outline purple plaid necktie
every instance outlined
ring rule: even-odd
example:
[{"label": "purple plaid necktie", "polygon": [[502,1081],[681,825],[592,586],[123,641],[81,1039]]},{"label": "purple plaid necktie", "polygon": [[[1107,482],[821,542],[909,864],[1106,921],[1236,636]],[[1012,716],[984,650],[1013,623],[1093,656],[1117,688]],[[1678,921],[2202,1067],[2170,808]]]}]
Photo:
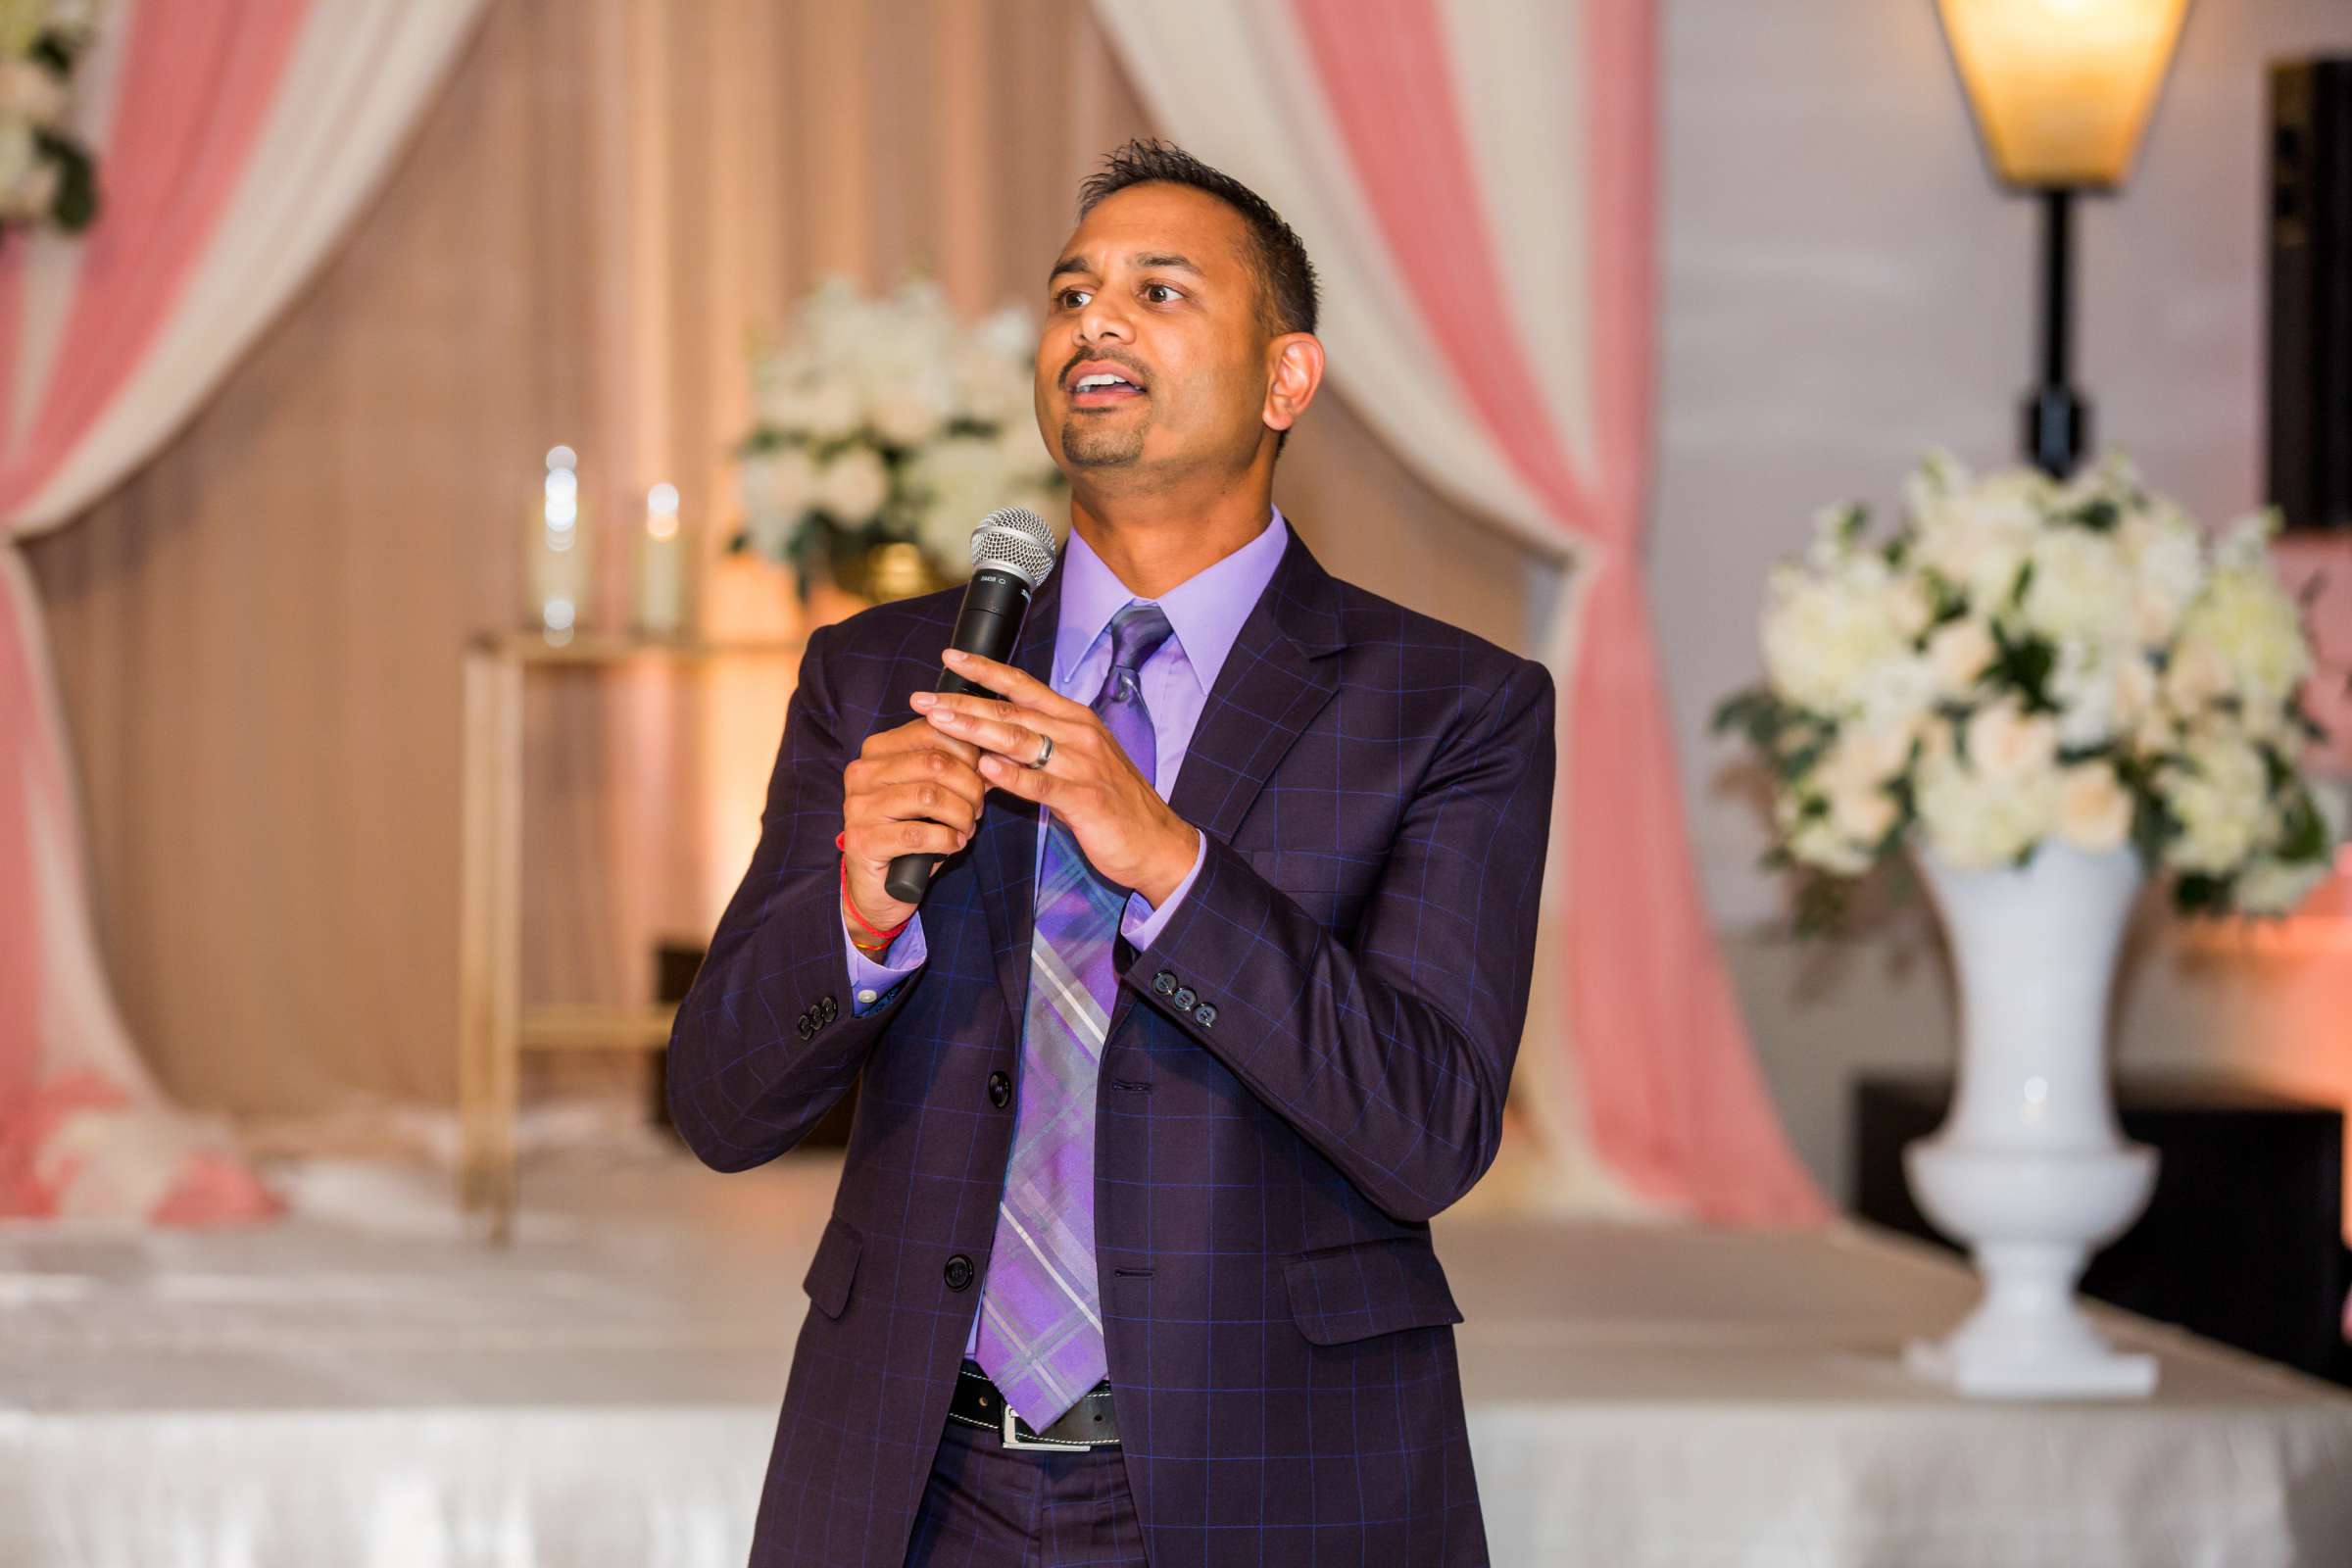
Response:
[{"label": "purple plaid necktie", "polygon": [[[983,1294],[974,1357],[1032,1430],[1044,1429],[1106,1374],[1095,1249],[1093,1164],[1098,1065],[1116,986],[1112,948],[1129,891],[1097,875],[1064,823],[1046,811],[1047,840],[1039,877],[1014,1134]],[[1160,606],[1130,601],[1110,621],[1111,664],[1092,708],[1147,779],[1156,772],[1155,731],[1141,692],[1139,670],[1172,631]]]}]

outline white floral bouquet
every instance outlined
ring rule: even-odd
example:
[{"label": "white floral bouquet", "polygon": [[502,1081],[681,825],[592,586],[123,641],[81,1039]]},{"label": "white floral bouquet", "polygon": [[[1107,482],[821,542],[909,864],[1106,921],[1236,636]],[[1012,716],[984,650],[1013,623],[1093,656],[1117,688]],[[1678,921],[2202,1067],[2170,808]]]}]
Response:
[{"label": "white floral bouquet", "polygon": [[94,163],[89,153],[66,128],[74,65],[96,37],[96,0],[0,0],[0,225],[19,227],[47,222],[66,232],[77,232],[93,221],[98,204]]},{"label": "white floral bouquet", "polygon": [[815,565],[827,561],[838,579],[851,575],[853,559],[880,543],[909,542],[920,547],[937,576],[954,581],[967,574],[969,531],[986,514],[1008,505],[1027,505],[1060,528],[1065,525],[1054,501],[1065,482],[1039,435],[1032,397],[1035,327],[1019,307],[1004,307],[968,327],[956,320],[937,283],[916,277],[886,298],[866,298],[843,278],[820,282],[805,304],[786,342],[753,356],[758,423],[736,448],[744,524],[728,545],[792,564],[807,594]]},{"label": "white floral bouquet", "polygon": [[2115,452],[2062,483],[2028,466],[1973,477],[1951,454],[1937,451],[1905,483],[1908,522],[1886,542],[1867,540],[1868,509],[1855,503],[1823,512],[1808,559],[1774,568],[1760,624],[1768,680],[1724,701],[1714,727],[1741,731],[1772,773],[1777,843],[1766,860],[1805,872],[1799,923],[1818,924],[1852,880],[1919,830],[1943,862],[1967,869],[2023,863],[2051,837],[2094,853],[2132,845],[2151,873],[2169,869],[2180,908],[2273,913],[2292,907],[2328,873],[2343,811],[2301,771],[2302,753],[2319,732],[2298,702],[2313,658],[2298,610],[2273,572],[2266,542],[2278,526],[2275,510],[2245,516],[2214,544],[2179,506],[2142,488],[2131,460]]}]

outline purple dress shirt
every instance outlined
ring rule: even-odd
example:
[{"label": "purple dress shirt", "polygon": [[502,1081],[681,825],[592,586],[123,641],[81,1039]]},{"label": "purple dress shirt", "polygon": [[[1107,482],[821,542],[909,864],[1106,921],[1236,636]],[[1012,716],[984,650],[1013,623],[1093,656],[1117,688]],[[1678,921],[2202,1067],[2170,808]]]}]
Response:
[{"label": "purple dress shirt", "polygon": [[[1264,529],[1250,542],[1157,598],[1173,631],[1139,673],[1156,736],[1155,791],[1168,800],[1197,722],[1236,637],[1274,573],[1288,544],[1288,524],[1275,506]],[[1108,621],[1135,596],[1073,529],[1059,570],[1063,573],[1051,681],[1054,691],[1082,703],[1090,702],[1102,683],[1110,656]],[[886,993],[919,968],[928,955],[919,909],[877,962],[857,950],[843,921],[855,1015],[873,1010]],[[1132,893],[1121,920],[1121,935],[1137,950],[1147,949],[1176,912],[1201,868],[1206,847],[1199,843],[1193,867],[1156,910],[1140,893]],[[977,1304],[963,1354],[971,1356],[979,1326]],[[1037,851],[1042,864],[1046,841],[1041,817]]]}]

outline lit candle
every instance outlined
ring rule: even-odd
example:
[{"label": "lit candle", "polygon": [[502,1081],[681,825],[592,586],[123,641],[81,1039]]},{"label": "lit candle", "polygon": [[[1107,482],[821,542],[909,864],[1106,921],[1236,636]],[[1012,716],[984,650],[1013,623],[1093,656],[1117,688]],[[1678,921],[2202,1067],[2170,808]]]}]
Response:
[{"label": "lit candle", "polygon": [[671,637],[677,634],[684,617],[683,543],[678,517],[679,496],[675,486],[665,482],[655,485],[648,493],[637,578],[637,619],[640,630],[651,636]]},{"label": "lit candle", "polygon": [[531,521],[534,544],[531,582],[534,613],[549,643],[562,647],[572,639],[586,577],[586,553],[580,515],[575,453],[566,446],[556,446],[547,455],[542,501]]}]

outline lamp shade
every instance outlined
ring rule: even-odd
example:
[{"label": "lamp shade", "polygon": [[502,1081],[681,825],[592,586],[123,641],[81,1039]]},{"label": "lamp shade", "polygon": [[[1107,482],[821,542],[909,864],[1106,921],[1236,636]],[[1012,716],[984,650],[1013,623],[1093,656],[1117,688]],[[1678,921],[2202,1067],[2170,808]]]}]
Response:
[{"label": "lamp shade", "polygon": [[2115,187],[2129,171],[2178,39],[2188,0],[1937,0],[1941,20],[1991,161],[2003,180],[2018,187]]}]

